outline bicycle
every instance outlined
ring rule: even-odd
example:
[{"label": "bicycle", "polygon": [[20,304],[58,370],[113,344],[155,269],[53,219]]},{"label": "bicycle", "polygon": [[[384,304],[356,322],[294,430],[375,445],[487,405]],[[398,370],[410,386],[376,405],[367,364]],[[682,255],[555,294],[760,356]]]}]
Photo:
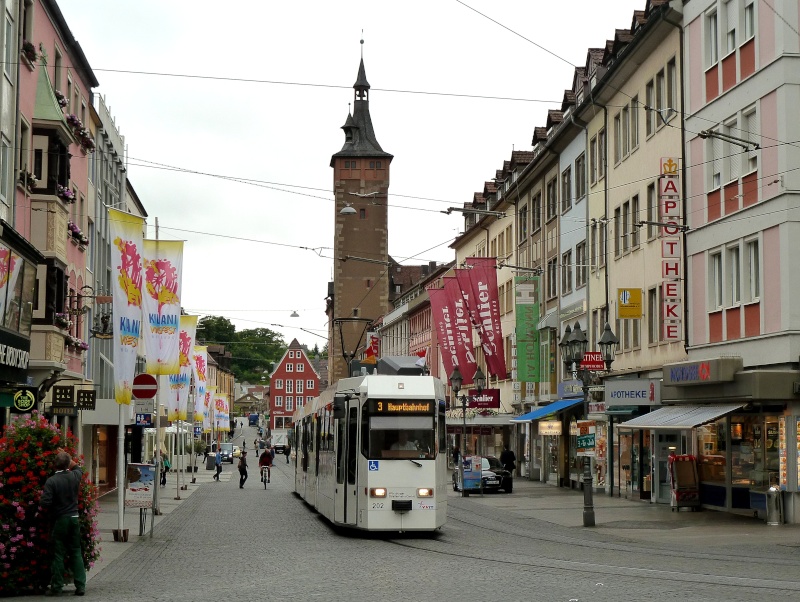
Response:
[{"label": "bicycle", "polygon": [[261,466],[261,480],[263,483],[266,491],[267,485],[270,481],[270,466]]}]

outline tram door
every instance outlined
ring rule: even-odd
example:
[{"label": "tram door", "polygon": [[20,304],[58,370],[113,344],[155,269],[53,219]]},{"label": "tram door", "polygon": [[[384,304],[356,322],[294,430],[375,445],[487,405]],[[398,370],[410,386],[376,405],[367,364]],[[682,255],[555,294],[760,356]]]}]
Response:
[{"label": "tram door", "polygon": [[336,481],[334,505],[334,522],[350,524],[356,524],[356,477],[357,455],[358,413],[357,404],[348,408],[345,417],[336,421]]}]

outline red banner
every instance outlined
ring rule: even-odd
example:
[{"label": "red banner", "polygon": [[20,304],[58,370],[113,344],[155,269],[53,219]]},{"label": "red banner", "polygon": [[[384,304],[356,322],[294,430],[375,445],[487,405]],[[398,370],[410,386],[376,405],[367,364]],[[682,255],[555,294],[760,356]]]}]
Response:
[{"label": "red banner", "polygon": [[[447,379],[451,375],[455,367],[459,368],[463,378],[463,384],[470,384],[477,368],[474,357],[470,349],[471,367],[464,352],[463,338],[457,331],[457,321],[463,322],[465,318],[463,304],[454,279],[445,279],[445,287],[441,289],[433,288],[428,289],[431,306],[433,324],[437,334],[442,361]],[[447,291],[447,280],[452,280],[458,293],[459,309],[451,301],[453,291]],[[467,318],[466,324],[471,335],[471,327]],[[457,312],[462,314],[462,318],[457,318]],[[450,285],[451,290],[454,285]]]},{"label": "red banner", "polygon": [[505,380],[507,372],[504,355],[504,344],[500,319],[500,311],[498,297],[496,258],[473,257],[466,260],[467,265],[472,267],[468,271],[472,295],[472,310],[473,320],[478,330],[488,369],[491,374]]},{"label": "red banner", "polygon": [[477,370],[477,364],[473,348],[472,326],[467,305],[456,278],[446,277],[444,281],[444,290],[447,302],[452,309],[453,321],[453,328],[456,340],[456,350],[458,357],[458,365],[463,378],[462,385],[472,384]]}]

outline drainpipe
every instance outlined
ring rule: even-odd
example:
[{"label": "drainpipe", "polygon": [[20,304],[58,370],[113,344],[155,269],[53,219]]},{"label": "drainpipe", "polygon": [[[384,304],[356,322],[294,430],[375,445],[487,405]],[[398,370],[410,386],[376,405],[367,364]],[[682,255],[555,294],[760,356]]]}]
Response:
[{"label": "drainpipe", "polygon": [[[25,31],[23,31],[25,0],[19,0],[18,4],[17,27],[18,34],[17,38],[16,55],[17,59],[16,70],[16,80],[15,121],[14,140],[12,143],[12,147],[14,154],[14,158],[13,162],[14,170],[12,174],[13,181],[12,193],[15,198],[10,204],[10,216],[9,223],[17,230],[16,217],[17,206],[16,199],[16,183],[21,167],[20,160],[21,136],[20,88],[20,70],[22,63],[20,56]],[[27,186],[27,177],[23,184],[24,194],[26,198],[28,197]]]}]

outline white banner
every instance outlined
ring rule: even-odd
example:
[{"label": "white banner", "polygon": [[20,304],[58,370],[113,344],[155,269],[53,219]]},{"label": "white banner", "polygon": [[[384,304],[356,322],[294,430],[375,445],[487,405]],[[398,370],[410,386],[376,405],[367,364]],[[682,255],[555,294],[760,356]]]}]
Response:
[{"label": "white banner", "polygon": [[[187,409],[193,365],[193,352],[198,316],[180,315],[179,358],[180,370],[178,374],[169,374],[170,393],[168,409],[168,417],[170,421],[180,420],[187,421]],[[194,402],[191,407],[194,411]]]},{"label": "white banner", "polygon": [[144,219],[115,209],[109,209],[110,249],[111,253],[110,262],[112,273],[111,284],[113,319],[113,360],[115,391],[116,403],[130,405],[132,397],[132,383],[135,373],[138,348],[141,332],[142,310],[142,258]]},{"label": "white banner", "polygon": [[145,318],[144,338],[146,354],[146,372],[155,375],[179,374],[180,370],[179,359],[179,346],[183,241],[148,240],[144,240],[143,265],[143,314]]},{"label": "white banner", "polygon": [[195,345],[193,350],[192,359],[192,365],[195,387],[194,422],[202,422],[204,427],[206,426],[204,408],[206,394],[207,378],[207,347]]}]

